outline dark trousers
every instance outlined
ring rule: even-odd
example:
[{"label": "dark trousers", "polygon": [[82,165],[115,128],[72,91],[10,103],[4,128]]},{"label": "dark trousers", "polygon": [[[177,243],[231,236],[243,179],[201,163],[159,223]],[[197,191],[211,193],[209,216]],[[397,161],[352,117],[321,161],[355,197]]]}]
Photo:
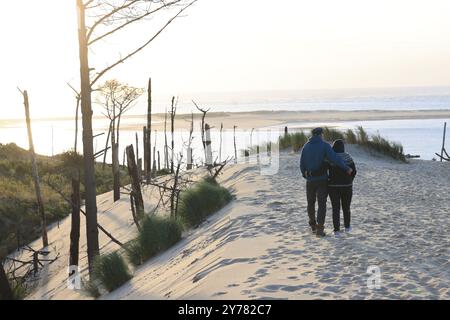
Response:
[{"label": "dark trousers", "polygon": [[[327,201],[328,191],[327,181],[307,181],[306,187],[307,193],[307,197],[308,207],[307,209],[309,218],[309,222],[310,226],[316,225],[316,223],[320,226],[324,226],[325,222],[326,212],[326,205]],[[317,199],[317,203],[318,201],[317,220],[316,219],[315,204]]]},{"label": "dark trousers", "polygon": [[345,228],[349,228],[351,221],[351,211],[350,209],[353,193],[351,185],[350,187],[328,187],[329,196],[332,204],[333,218],[334,231],[340,231],[340,216],[341,206],[343,212]]}]

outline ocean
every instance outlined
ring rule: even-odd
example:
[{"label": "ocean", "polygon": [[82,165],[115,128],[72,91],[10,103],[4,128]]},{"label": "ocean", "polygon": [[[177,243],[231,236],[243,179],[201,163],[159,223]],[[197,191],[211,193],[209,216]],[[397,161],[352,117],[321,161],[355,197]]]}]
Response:
[{"label": "ocean", "polygon": [[[278,111],[325,110],[337,110],[341,111],[362,110],[450,110],[450,87],[433,87],[429,88],[360,89],[292,91],[199,95],[201,104],[206,107],[211,107],[211,112],[236,112],[268,110]],[[445,121],[450,124],[450,119],[403,120],[327,122],[315,123],[307,122],[286,124],[290,127],[330,126],[345,129],[361,125],[371,134],[378,133],[392,141],[400,142],[403,146],[406,154],[420,155],[422,160],[430,160],[436,157],[434,153],[441,150],[443,125]],[[35,149],[37,153],[48,155],[56,154],[73,148],[74,132],[74,121],[69,119],[55,119],[57,120],[33,121],[33,127]],[[28,148],[28,143],[25,125],[25,121],[0,121],[0,144],[13,142],[24,148]],[[268,140],[275,141],[280,134],[278,126],[258,130],[252,134],[248,131],[237,131],[237,149],[243,149],[252,144],[261,143]],[[224,158],[234,155],[232,128],[225,128],[221,155],[217,144],[212,146],[215,158]],[[103,150],[105,143],[107,122],[96,120],[94,124],[94,134],[104,134],[95,140],[95,151]],[[120,143],[122,151],[125,146],[135,142],[135,131],[122,130]],[[175,137],[175,145],[182,146],[188,139],[188,133],[177,131]],[[189,113],[194,110],[191,105],[180,100],[178,113]],[[202,149],[199,132],[195,132],[194,148],[200,156]],[[123,124],[142,123],[142,119],[131,118],[124,118]],[[158,149],[162,151],[164,137],[161,133],[156,137]],[[218,141],[219,134],[215,128],[212,133],[213,141]],[[134,112],[138,114],[144,114],[143,106],[138,106]],[[79,133],[79,145],[81,150],[81,132]],[[138,132],[139,138],[142,142],[142,132]],[[446,140],[450,143],[450,137]]]}]

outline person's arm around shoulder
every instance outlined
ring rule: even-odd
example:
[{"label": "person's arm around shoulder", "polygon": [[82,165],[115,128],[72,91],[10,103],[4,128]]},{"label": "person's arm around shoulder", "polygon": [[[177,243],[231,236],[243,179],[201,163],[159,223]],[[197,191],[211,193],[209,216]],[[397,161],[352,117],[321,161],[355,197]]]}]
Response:
[{"label": "person's arm around shoulder", "polygon": [[353,170],[348,166],[345,163],[336,153],[328,143],[324,142],[325,146],[326,156],[329,161],[333,163],[337,166],[344,170],[348,175],[352,174]]}]

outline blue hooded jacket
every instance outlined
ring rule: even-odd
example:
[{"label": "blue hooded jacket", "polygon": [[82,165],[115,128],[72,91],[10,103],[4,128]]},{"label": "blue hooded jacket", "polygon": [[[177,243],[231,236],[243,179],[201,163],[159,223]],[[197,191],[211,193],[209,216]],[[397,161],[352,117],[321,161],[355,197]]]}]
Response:
[{"label": "blue hooded jacket", "polygon": [[326,172],[322,175],[316,176],[307,175],[306,172],[317,172],[323,166],[325,159],[339,167],[345,171],[347,171],[350,169],[338,155],[335,152],[330,145],[321,138],[321,136],[313,136],[304,146],[301,152],[300,161],[300,169],[304,178],[305,178],[309,181],[323,181],[328,179],[328,176]]}]

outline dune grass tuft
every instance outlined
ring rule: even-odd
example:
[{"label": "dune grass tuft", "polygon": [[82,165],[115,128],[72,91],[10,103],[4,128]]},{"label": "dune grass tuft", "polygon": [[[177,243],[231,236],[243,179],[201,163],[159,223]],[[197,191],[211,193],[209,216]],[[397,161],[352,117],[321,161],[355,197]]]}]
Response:
[{"label": "dune grass tuft", "polygon": [[97,257],[96,261],[94,263],[94,277],[104,286],[106,290],[110,292],[116,289],[132,278],[132,276],[126,263],[122,256],[117,252],[113,252],[108,254]]},{"label": "dune grass tuft", "polygon": [[182,226],[180,222],[170,218],[166,218],[155,216],[147,216],[142,220],[141,229],[137,237],[126,245],[126,250],[128,258],[133,265],[140,265],[150,258],[174,245],[181,240],[182,234]]},{"label": "dune grass tuft", "polygon": [[210,179],[211,180],[203,180],[194,185],[192,188],[182,192],[180,197],[179,216],[185,225],[189,227],[193,227],[197,226],[207,218],[211,214],[219,210],[232,200],[232,196],[228,190],[222,187],[214,180]]}]

